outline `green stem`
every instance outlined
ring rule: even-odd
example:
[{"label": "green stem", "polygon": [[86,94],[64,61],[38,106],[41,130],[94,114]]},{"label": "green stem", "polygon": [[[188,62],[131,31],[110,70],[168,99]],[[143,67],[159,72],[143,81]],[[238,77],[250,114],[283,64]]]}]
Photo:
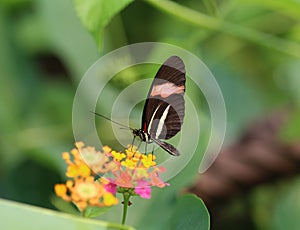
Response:
[{"label": "green stem", "polygon": [[123,203],[123,211],[122,224],[124,225],[126,220],[127,212],[127,210],[129,203],[130,194],[128,192],[124,192],[123,195],[124,200]]},{"label": "green stem", "polygon": [[167,0],[162,1],[152,0],[147,0],[148,3],[159,9],[184,21],[194,25],[198,27],[205,28],[212,30],[221,31],[226,33],[243,39],[263,46],[268,47],[273,49],[299,58],[300,56],[300,46],[298,43],[279,38],[271,34],[266,33],[262,32],[235,24],[221,19],[209,16],[178,4]]}]

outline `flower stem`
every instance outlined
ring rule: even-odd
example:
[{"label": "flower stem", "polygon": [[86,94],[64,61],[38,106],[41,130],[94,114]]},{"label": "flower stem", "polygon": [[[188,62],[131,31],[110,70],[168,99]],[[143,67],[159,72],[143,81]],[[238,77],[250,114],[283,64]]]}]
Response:
[{"label": "flower stem", "polygon": [[123,211],[122,224],[124,225],[126,220],[127,212],[127,210],[129,203],[130,194],[128,192],[124,192],[123,195],[124,200],[123,203]]}]

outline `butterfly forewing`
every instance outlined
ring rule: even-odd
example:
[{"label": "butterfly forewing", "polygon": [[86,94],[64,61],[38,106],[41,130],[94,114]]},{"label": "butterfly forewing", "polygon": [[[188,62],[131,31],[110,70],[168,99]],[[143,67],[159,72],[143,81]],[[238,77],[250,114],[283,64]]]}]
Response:
[{"label": "butterfly forewing", "polygon": [[[172,56],[165,61],[158,71],[155,77],[155,79],[162,79],[169,82],[174,84],[177,86],[185,86],[185,67],[183,62],[182,59],[177,56]],[[149,95],[151,92],[151,90],[155,82],[153,82],[152,87],[150,88]]]},{"label": "butterfly forewing", "polygon": [[169,111],[168,110],[168,115],[164,122],[164,124],[162,132],[160,136],[157,137],[160,139],[168,139],[176,135],[181,129],[183,122],[185,108],[183,95],[177,94],[173,94],[175,95],[171,95],[169,99],[170,103],[169,104],[171,105]]},{"label": "butterfly forewing", "polygon": [[[155,77],[149,91],[143,111],[142,126],[143,131],[149,134],[152,139],[168,139],[177,134],[180,130],[183,122],[184,114],[184,98],[183,98],[185,90],[185,69],[183,61],[178,56],[172,56],[163,63]],[[160,142],[167,144],[162,146],[170,146],[166,142]]]},{"label": "butterfly forewing", "polygon": [[149,133],[151,137],[158,139],[168,139],[172,137],[177,134],[180,130],[183,122],[184,112],[184,100],[182,95],[175,94],[164,100],[161,100],[161,98],[149,98],[150,103],[158,105],[151,117],[149,124],[147,128],[147,133]]}]

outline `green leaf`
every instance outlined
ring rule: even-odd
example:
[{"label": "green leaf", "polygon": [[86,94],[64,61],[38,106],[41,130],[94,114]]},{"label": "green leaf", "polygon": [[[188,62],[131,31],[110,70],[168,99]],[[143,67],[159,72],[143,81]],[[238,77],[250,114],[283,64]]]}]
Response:
[{"label": "green leaf", "polygon": [[177,204],[176,203],[176,208],[171,218],[170,223],[170,229],[186,229],[184,230],[192,229],[190,230],[196,229],[200,229],[202,230],[209,229],[210,225],[209,218],[209,214],[207,209],[205,205],[202,200],[194,195],[188,194],[179,198]]},{"label": "green leaf", "polygon": [[96,217],[105,212],[109,210],[112,207],[95,207],[89,206],[85,209],[84,213],[84,217],[86,217],[91,218]]},{"label": "green leaf", "polygon": [[86,218],[81,218],[66,214],[54,211],[32,206],[6,200],[0,199],[1,226],[1,229],[8,229],[15,230],[19,229],[26,230],[41,230],[39,229],[48,230],[58,229],[71,230],[76,230],[80,229],[89,230],[114,229],[118,229],[129,230],[134,228],[127,226],[103,221],[99,221],[93,220]]},{"label": "green leaf", "polygon": [[75,0],[75,7],[78,15],[81,20],[85,26],[93,36],[97,43],[99,48],[101,47],[102,35],[102,31],[104,27],[108,24],[113,17],[134,0],[109,0],[111,1],[103,0],[88,0],[90,1],[82,0]]}]

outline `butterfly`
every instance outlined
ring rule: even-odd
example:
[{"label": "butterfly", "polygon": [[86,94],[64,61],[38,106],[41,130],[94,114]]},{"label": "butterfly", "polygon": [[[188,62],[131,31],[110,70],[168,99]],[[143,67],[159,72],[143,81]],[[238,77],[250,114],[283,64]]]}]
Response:
[{"label": "butterfly", "polygon": [[185,74],[185,66],[181,58],[177,56],[172,56],[166,60],[159,69],[152,83],[144,106],[142,118],[142,124],[140,129],[131,129],[134,137],[138,136],[143,141],[147,143],[154,142],[170,154],[174,156],[179,156],[180,154],[178,150],[172,145],[164,141],[173,137],[181,130],[185,113],[185,103],[184,98],[186,77]]},{"label": "butterfly", "polygon": [[134,135],[133,144],[136,137],[139,137],[143,142],[150,143],[154,142],[170,154],[174,156],[179,156],[180,154],[178,150],[172,145],[164,141],[173,137],[181,130],[185,113],[185,103],[184,98],[186,77],[185,70],[185,66],[182,59],[177,56],[171,56],[165,61],[159,69],[152,83],[143,110],[141,129],[135,129],[125,126],[106,117],[100,114],[96,113],[95,114],[111,121],[119,125],[129,128]]}]

